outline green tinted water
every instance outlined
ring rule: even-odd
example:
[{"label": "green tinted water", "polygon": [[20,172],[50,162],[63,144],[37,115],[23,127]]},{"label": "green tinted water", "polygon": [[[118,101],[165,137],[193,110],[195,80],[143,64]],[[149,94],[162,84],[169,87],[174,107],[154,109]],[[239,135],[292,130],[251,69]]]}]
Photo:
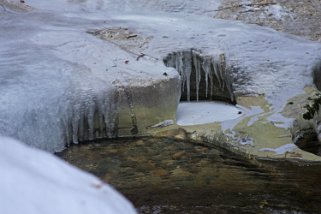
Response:
[{"label": "green tinted water", "polygon": [[301,165],[283,161],[263,161],[254,163],[223,150],[195,144],[188,142],[183,142],[167,139],[142,138],[140,139],[132,139],[112,140],[96,143],[74,146],[58,155],[69,162],[96,175],[112,185],[126,196],[137,208],[140,213],[321,213],[321,165]]}]

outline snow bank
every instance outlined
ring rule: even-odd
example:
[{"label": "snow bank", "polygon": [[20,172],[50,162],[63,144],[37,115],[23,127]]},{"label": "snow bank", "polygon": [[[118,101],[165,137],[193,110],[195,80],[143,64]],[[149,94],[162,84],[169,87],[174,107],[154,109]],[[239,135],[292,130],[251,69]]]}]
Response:
[{"label": "snow bank", "polygon": [[8,138],[0,137],[0,173],[1,177],[0,182],[0,213],[14,214],[18,214],[22,213],[27,214],[91,214],[99,213],[118,214],[122,213],[126,214],[135,213],[133,206],[121,195],[109,186],[90,174],[83,172],[52,155],[36,149],[31,148],[17,141]]}]

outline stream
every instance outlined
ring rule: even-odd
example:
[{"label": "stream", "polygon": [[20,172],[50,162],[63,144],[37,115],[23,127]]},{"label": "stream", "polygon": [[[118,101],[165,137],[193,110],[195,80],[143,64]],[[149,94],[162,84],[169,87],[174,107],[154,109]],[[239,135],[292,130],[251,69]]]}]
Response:
[{"label": "stream", "polygon": [[87,144],[74,145],[57,155],[72,164],[99,177],[113,186],[130,200],[140,213],[246,213],[320,213],[321,197],[321,165],[281,160],[249,160],[225,150],[211,146],[162,138],[125,138],[123,139],[91,142]]}]

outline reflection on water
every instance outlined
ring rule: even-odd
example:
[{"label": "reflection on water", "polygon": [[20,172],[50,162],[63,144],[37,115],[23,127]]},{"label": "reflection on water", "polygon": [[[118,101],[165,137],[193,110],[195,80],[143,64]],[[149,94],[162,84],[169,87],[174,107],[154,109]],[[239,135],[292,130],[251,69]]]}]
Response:
[{"label": "reflection on water", "polygon": [[264,161],[254,164],[242,158],[225,151],[218,149],[186,142],[180,142],[168,139],[142,138],[138,139],[130,139],[114,140],[71,147],[58,155],[69,162],[100,177],[107,182],[111,184],[131,200],[141,213],[319,213],[321,202],[321,165],[301,165],[288,162]]}]

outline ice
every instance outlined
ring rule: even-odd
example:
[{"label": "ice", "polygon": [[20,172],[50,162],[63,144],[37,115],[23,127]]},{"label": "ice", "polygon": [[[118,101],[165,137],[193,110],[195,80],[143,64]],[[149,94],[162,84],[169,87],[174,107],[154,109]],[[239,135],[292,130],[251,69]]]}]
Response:
[{"label": "ice", "polygon": [[[205,85],[206,90],[205,88],[206,92],[206,99],[208,96],[208,81],[210,73],[210,62],[211,58],[204,58],[204,63],[203,61],[202,67],[205,73],[205,81],[206,87]],[[211,82],[211,93],[213,89],[212,88],[213,86],[212,85],[213,83]]]},{"label": "ice", "polygon": [[[128,108],[132,110],[133,104],[128,95],[132,92],[126,94],[127,87],[145,87],[166,79],[176,78],[177,74],[174,70],[165,68],[162,63],[144,60],[137,61],[136,57],[112,44],[100,40],[86,33],[86,28],[97,27],[97,22],[89,20],[81,20],[66,18],[55,13],[50,15],[46,13],[15,13],[6,11],[0,15],[0,27],[7,30],[0,31],[0,133],[9,136],[22,140],[28,144],[49,151],[61,151],[67,144],[96,138],[99,129],[98,137],[116,137],[118,131],[117,122],[120,97],[128,100]],[[161,75],[166,71],[168,78]],[[130,65],[124,64],[126,60],[130,61]],[[134,114],[131,110],[131,117],[134,121]]]},{"label": "ice", "polygon": [[181,102],[178,107],[176,120],[178,125],[186,126],[193,125],[207,124],[209,123],[220,122],[228,120],[233,120],[243,115],[241,109],[233,105],[215,101],[216,102]]},{"label": "ice", "polygon": [[200,63],[201,64],[200,60],[197,59],[197,55],[195,54],[193,54],[193,63],[195,71],[196,75],[195,73],[196,79],[195,83],[196,85],[196,99],[198,102],[199,98],[199,89],[201,78],[201,67]]},{"label": "ice", "polygon": [[[207,98],[210,91],[212,101],[214,96],[223,97],[227,99],[232,103],[236,102],[235,101],[235,97],[233,93],[232,85],[232,81],[230,81],[230,77],[229,70],[227,72],[225,61],[224,54],[217,56],[217,60],[213,60],[215,56],[202,55],[202,52],[193,49],[189,50],[185,50],[176,52],[169,54],[164,58],[164,62],[166,66],[172,67],[176,69],[181,76],[182,92],[186,91],[186,100],[189,101],[191,100],[191,93],[195,94],[195,100],[198,101],[199,99],[200,87],[204,82],[201,82],[204,75],[205,86],[205,93]],[[190,79],[194,76],[195,80]],[[196,90],[191,92],[191,89]],[[207,85],[210,84],[210,87]]]},{"label": "ice", "polygon": [[127,214],[136,213],[131,203],[111,187],[89,173],[83,172],[76,168],[64,162],[53,155],[47,153],[36,149],[31,148],[17,141],[8,138],[0,137],[0,172],[1,176],[0,191],[0,200],[1,204],[0,209],[0,213],[17,214],[23,213],[28,214],[70,214],[74,213],[81,214],[99,214],[103,213],[114,214]]},{"label": "ice", "polygon": [[167,120],[163,121],[152,126],[150,127],[155,128],[164,127],[169,126],[174,124],[174,121],[172,120]]},{"label": "ice", "polygon": [[[196,99],[200,96],[199,89],[205,86],[206,96],[220,96],[235,104],[235,95],[252,95],[263,94],[276,115],[282,111],[287,100],[303,92],[305,86],[313,84],[311,68],[321,60],[321,44],[260,27],[227,20],[220,20],[198,15],[204,13],[207,5],[211,9],[214,3],[189,1],[105,1],[101,0],[87,1],[70,1],[58,0],[53,3],[49,1],[33,0],[26,1],[28,8],[19,1],[7,1],[1,1],[0,24],[0,100],[0,134],[13,137],[33,146],[50,151],[59,151],[65,148],[66,144],[103,137],[114,137],[118,135],[118,121],[120,113],[120,105],[126,104],[132,133],[136,133],[137,113],[133,110],[139,100],[147,99],[148,95],[131,101],[127,89],[132,93],[134,89],[146,87],[151,91],[156,84],[171,87],[169,91],[163,90],[161,96],[149,96],[163,104],[161,113],[176,109],[179,97],[179,85],[177,70],[164,67],[163,58],[172,58],[166,64],[177,69],[181,76],[182,90],[187,93],[187,101],[195,93]],[[140,35],[151,38],[143,52],[147,57],[143,57],[138,61],[134,52],[115,43],[104,41],[88,33],[89,30],[115,28],[120,27],[132,29]],[[137,127],[147,127],[165,120],[174,120],[176,115],[172,114]],[[280,124],[284,118],[274,116],[273,123]],[[171,101],[167,102],[168,96],[172,96]],[[146,3],[146,9],[141,9]],[[191,80],[194,73],[196,78]]]},{"label": "ice", "polygon": [[291,143],[290,144],[286,144],[274,149],[272,148],[264,148],[260,149],[260,151],[269,152],[273,152],[276,154],[274,155],[279,155],[284,154],[288,152],[292,152],[293,150],[297,148],[297,146],[295,144]]}]

